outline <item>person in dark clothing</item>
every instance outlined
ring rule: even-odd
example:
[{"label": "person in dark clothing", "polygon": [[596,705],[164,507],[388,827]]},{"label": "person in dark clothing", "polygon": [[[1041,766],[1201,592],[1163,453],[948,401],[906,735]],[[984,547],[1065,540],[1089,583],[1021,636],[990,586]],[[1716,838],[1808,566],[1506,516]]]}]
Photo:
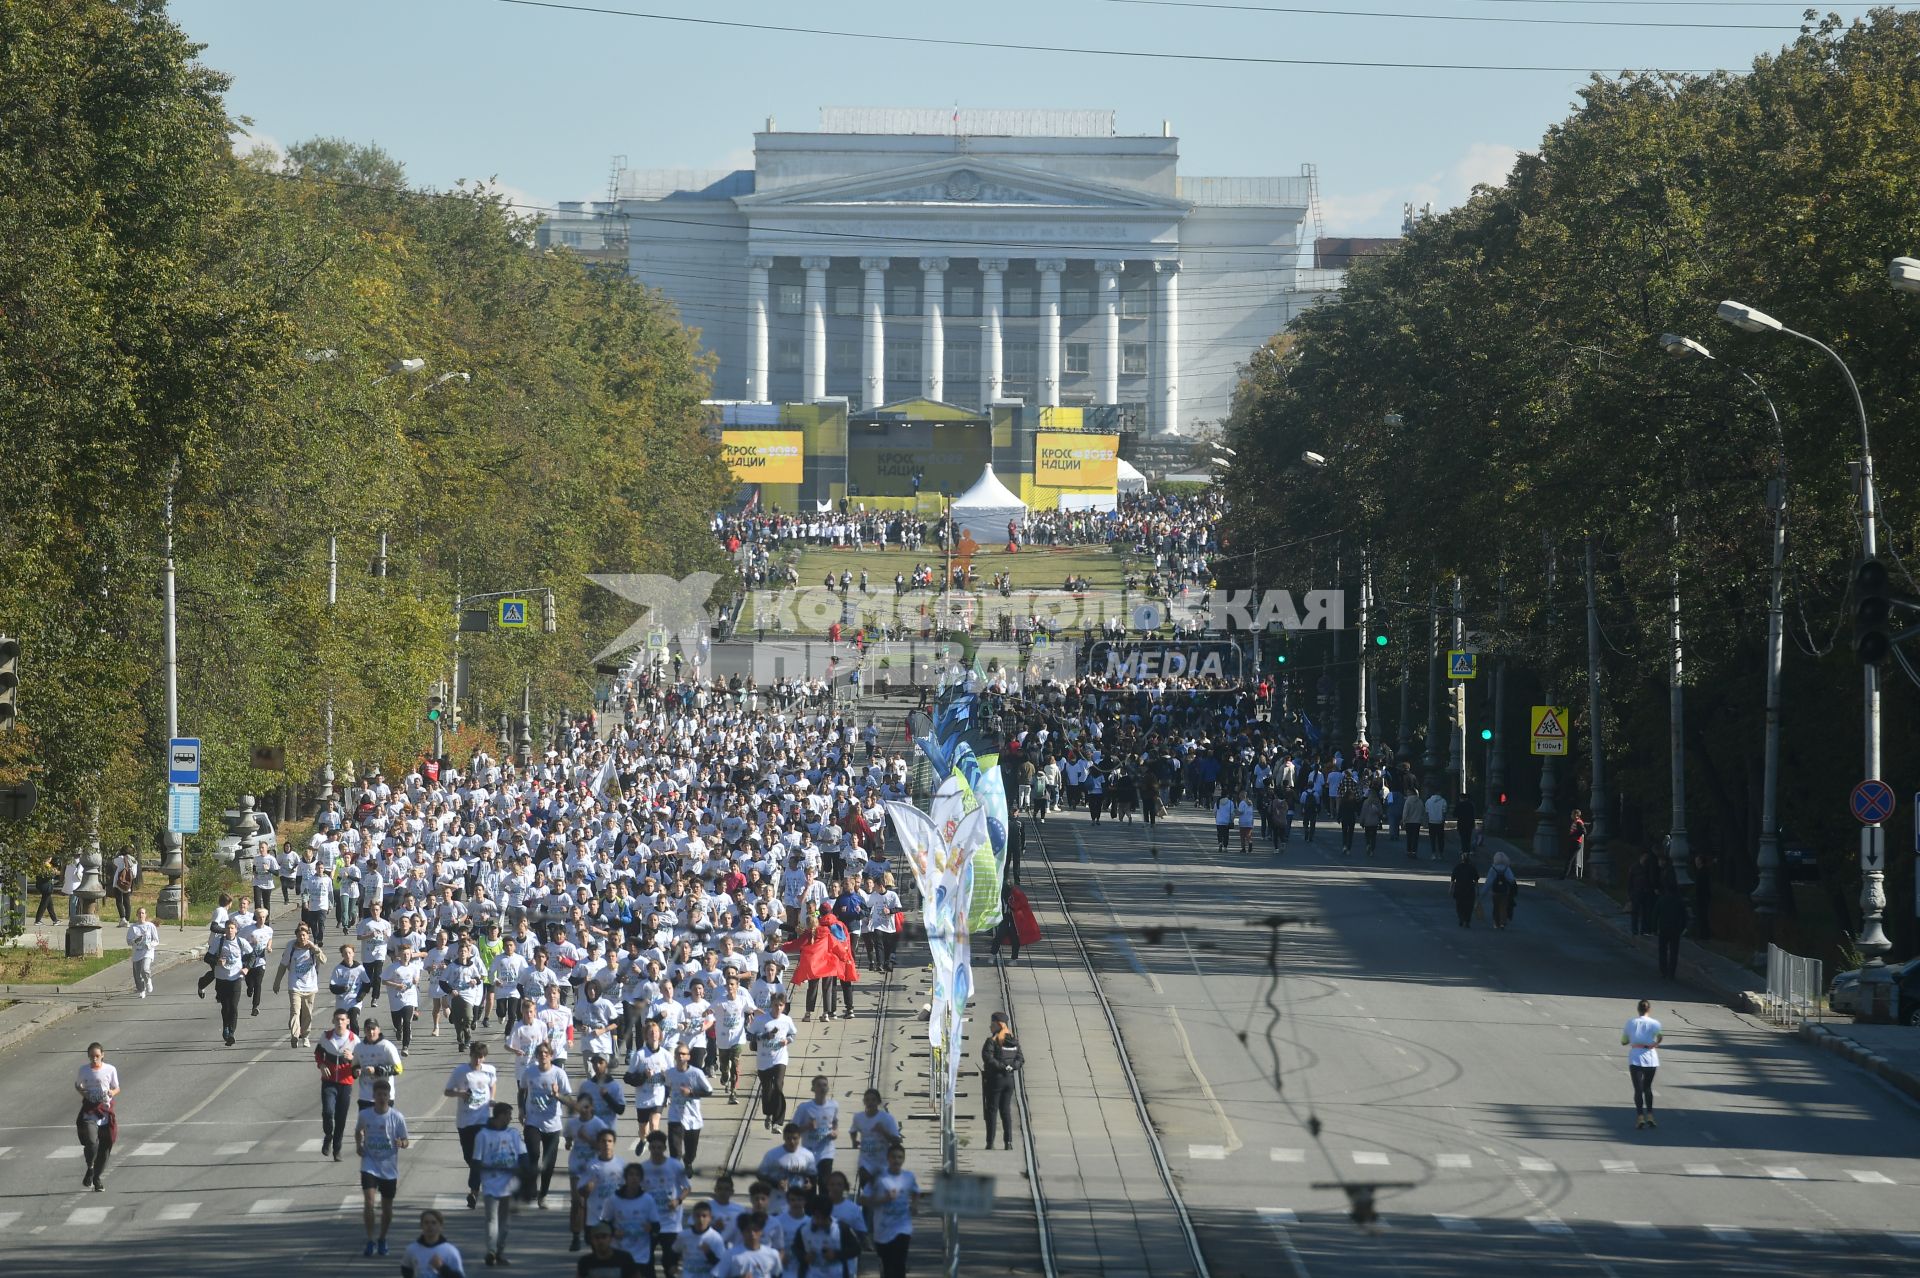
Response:
[{"label": "person in dark clothing", "polygon": [[1653,853],[1650,849],[1629,869],[1628,894],[1631,913],[1631,935],[1650,934],[1653,930],[1653,909],[1660,881],[1657,864]]},{"label": "person in dark clothing", "polygon": [[1460,846],[1464,851],[1472,849],[1474,833],[1477,817],[1477,810],[1469,794],[1462,793],[1453,807]]},{"label": "person in dark clothing", "polygon": [[1011,1101],[1023,1063],[1022,1051],[1011,1030],[1007,1015],[1001,1011],[992,1015],[990,1034],[982,1048],[981,1059],[982,1094],[986,1128],[986,1147],[992,1149],[997,1123],[1004,1140],[1003,1148],[1010,1149],[1012,1136]]},{"label": "person in dark clothing", "polygon": [[1673,875],[1668,873],[1651,910],[1651,922],[1657,937],[1659,969],[1662,977],[1670,980],[1676,979],[1680,942],[1688,923],[1688,911],[1685,898]]},{"label": "person in dark clothing", "polygon": [[1460,927],[1470,927],[1480,876],[1470,851],[1463,850],[1460,859],[1450,875],[1451,890]]}]

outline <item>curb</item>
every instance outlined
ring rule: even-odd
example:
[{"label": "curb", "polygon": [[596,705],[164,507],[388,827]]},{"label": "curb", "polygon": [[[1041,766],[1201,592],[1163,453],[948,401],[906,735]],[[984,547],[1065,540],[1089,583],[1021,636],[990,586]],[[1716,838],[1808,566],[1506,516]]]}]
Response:
[{"label": "curb", "polygon": [[1801,1039],[1816,1047],[1838,1055],[1861,1068],[1882,1078],[1895,1088],[1913,1099],[1920,1100],[1920,1076],[1895,1066],[1884,1057],[1825,1025],[1802,1023],[1797,1032]]},{"label": "curb", "polygon": [[[19,995],[14,1006],[0,1009],[0,1053],[40,1032],[80,1012],[90,1010],[118,997],[131,996],[132,963],[129,957],[69,986],[30,987],[33,992]],[[153,967],[156,976],[197,956],[195,948],[160,952]],[[97,995],[90,999],[73,995]]]}]

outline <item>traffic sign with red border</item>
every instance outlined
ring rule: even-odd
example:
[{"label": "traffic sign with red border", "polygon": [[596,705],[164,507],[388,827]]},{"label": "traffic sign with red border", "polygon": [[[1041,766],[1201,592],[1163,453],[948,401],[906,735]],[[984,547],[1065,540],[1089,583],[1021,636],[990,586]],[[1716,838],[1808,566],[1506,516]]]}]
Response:
[{"label": "traffic sign with red border", "polygon": [[1896,802],[1893,790],[1882,780],[1869,778],[1858,783],[1851,793],[1849,803],[1852,814],[1863,824],[1876,825],[1886,820],[1892,815]]}]

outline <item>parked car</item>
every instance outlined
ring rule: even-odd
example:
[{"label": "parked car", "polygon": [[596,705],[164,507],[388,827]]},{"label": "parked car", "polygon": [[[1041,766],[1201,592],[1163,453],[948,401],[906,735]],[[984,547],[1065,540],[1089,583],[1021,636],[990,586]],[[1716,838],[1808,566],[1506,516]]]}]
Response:
[{"label": "parked car", "polygon": [[[1894,1015],[1898,1023],[1920,1027],[1920,958],[1889,966],[1896,993]],[[1867,1016],[1869,1011],[1860,982],[1863,969],[1854,969],[1835,976],[1829,990],[1829,1006],[1836,1012],[1861,1017]]]}]

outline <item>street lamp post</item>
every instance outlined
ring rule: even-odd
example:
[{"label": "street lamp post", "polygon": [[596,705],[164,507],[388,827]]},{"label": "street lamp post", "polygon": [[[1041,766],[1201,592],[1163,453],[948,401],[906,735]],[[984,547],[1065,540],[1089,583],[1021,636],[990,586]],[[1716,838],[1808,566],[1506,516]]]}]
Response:
[{"label": "street lamp post", "polygon": [[1424,757],[1424,778],[1426,791],[1430,794],[1438,790],[1443,781],[1440,708],[1439,695],[1443,655],[1440,637],[1438,585],[1430,586],[1430,595],[1428,608],[1430,633],[1429,666],[1427,685],[1428,699],[1426,745]]},{"label": "street lamp post", "polygon": [[[1852,395],[1860,429],[1861,561],[1872,561],[1877,555],[1877,511],[1869,424],[1857,383],[1848,365],[1832,347],[1809,335],[1790,329],[1770,315],[1729,299],[1720,303],[1715,315],[1724,322],[1749,333],[1779,333],[1818,348],[1840,369]],[[1862,825],[1860,851],[1863,882],[1861,894],[1862,928],[1856,946],[1866,957],[1861,983],[1870,1008],[1877,1014],[1887,1013],[1892,995],[1891,973],[1885,968],[1885,955],[1891,947],[1882,923],[1885,910],[1884,863],[1878,825]],[[1862,665],[1863,719],[1863,778],[1879,779],[1882,767],[1879,668],[1869,661]],[[1889,274],[1904,288],[1897,260]]]},{"label": "street lamp post", "polygon": [[1611,887],[1613,880],[1613,870],[1608,842],[1611,831],[1610,800],[1606,787],[1600,680],[1600,632],[1598,620],[1593,538],[1590,534],[1585,538],[1584,553],[1588,662],[1590,748],[1591,760],[1589,801],[1593,809],[1587,836],[1589,878],[1604,887]]},{"label": "street lamp post", "polygon": [[[1507,759],[1505,734],[1506,664],[1504,657],[1496,657],[1494,671],[1494,691],[1491,721],[1493,733],[1487,755],[1487,770],[1485,778],[1485,800],[1482,810],[1482,824],[1489,836],[1504,836],[1506,808],[1504,797]],[[1504,566],[1500,572],[1497,611],[1497,622],[1504,628],[1507,606],[1507,580]]]},{"label": "street lamp post", "polygon": [[[1787,470],[1783,427],[1776,407],[1760,382],[1744,369],[1735,370],[1765,402],[1772,424],[1776,451],[1776,474],[1769,483],[1767,495],[1771,528],[1771,562],[1766,659],[1765,732],[1761,821],[1756,857],[1756,885],[1751,895],[1762,946],[1770,942],[1780,895],[1777,802],[1779,777],[1781,677],[1784,643],[1783,606],[1786,541]],[[1693,339],[1670,333],[1662,335],[1660,345],[1671,357],[1717,362],[1707,347]]]},{"label": "street lamp post", "polygon": [[[173,536],[174,518],[174,499],[178,470],[177,461],[166,488],[164,511],[163,597],[164,603],[164,676],[169,755],[172,740],[179,736],[176,583]],[[184,869],[182,836],[167,829],[160,835],[161,869],[168,881],[159,894],[156,904],[156,919],[166,921],[184,921],[187,912],[183,889]]]},{"label": "street lamp post", "polygon": [[[1453,780],[1448,800],[1451,805],[1466,793],[1468,779],[1466,691],[1465,680],[1449,679],[1449,699],[1451,704],[1452,718],[1448,750],[1448,772]],[[1456,650],[1464,647],[1463,589],[1461,578],[1456,575],[1453,582],[1451,636],[1451,647]]]},{"label": "street lamp post", "polygon": [[[1555,755],[1542,755],[1539,781],[1540,795],[1532,844],[1535,858],[1548,865],[1556,863],[1560,854],[1556,797],[1557,781]],[[1545,580],[1547,604],[1546,628],[1550,634],[1555,632],[1557,618],[1553,603],[1557,581],[1557,565],[1550,535],[1542,534],[1546,556]],[[1547,686],[1544,698],[1548,705],[1554,705],[1553,689]],[[1578,866],[1579,873],[1585,875],[1585,864]]]},{"label": "street lamp post", "polygon": [[[1685,761],[1684,752],[1684,655],[1679,568],[1677,554],[1679,519],[1676,511],[1670,514],[1671,551],[1675,556],[1670,575],[1669,626],[1669,733],[1671,818],[1667,852],[1670,871],[1680,887],[1691,886],[1690,847],[1686,824]],[[1708,933],[1707,919],[1696,921],[1700,936]]]}]

